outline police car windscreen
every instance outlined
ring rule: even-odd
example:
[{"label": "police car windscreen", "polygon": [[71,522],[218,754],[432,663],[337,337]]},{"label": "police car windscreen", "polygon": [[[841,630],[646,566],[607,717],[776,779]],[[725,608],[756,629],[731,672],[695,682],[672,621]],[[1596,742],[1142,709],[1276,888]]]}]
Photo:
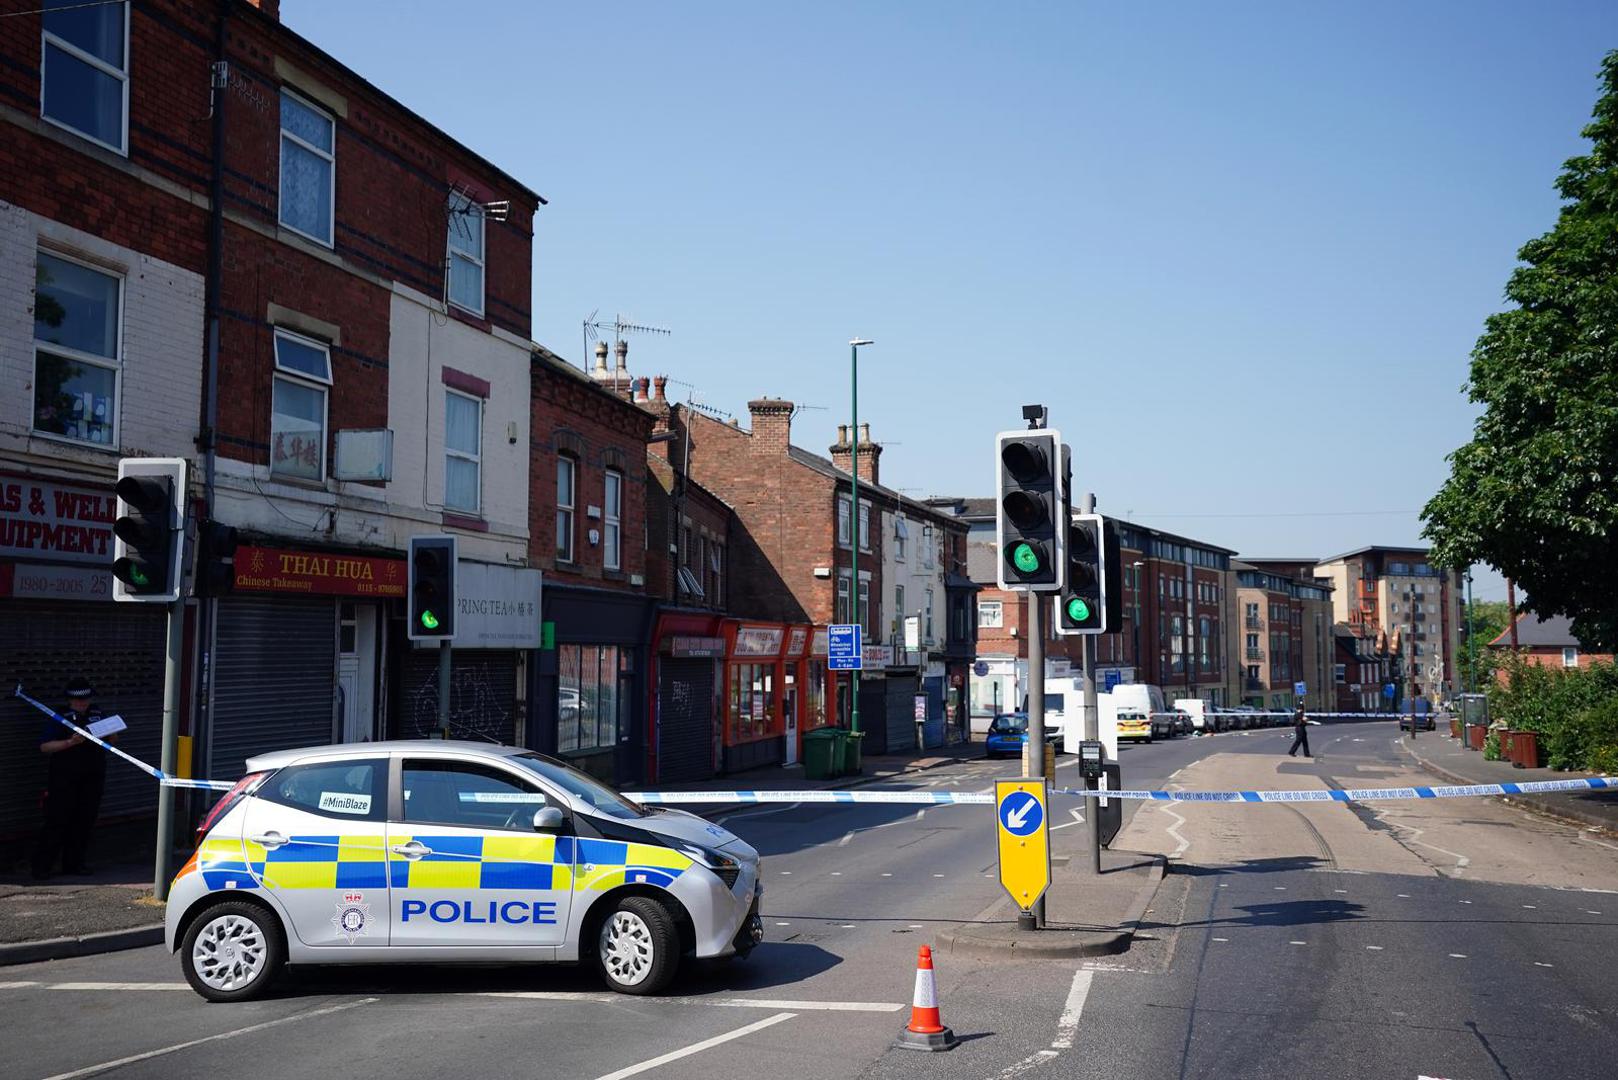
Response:
[{"label": "police car windscreen", "polygon": [[520,754],[508,759],[566,790],[599,812],[622,819],[634,819],[649,816],[651,812],[601,784],[589,776],[558,761],[535,754]]}]

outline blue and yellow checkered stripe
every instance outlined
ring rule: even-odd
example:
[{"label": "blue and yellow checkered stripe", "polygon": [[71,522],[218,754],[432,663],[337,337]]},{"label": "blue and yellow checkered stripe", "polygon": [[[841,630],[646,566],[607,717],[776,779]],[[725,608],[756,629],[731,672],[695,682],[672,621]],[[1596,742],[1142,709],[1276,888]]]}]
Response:
[{"label": "blue and yellow checkered stripe", "polygon": [[[686,855],[661,845],[555,836],[472,836],[429,833],[388,837],[380,835],[300,835],[275,848],[233,839],[207,839],[181,874],[193,869],[202,872],[210,889],[255,888],[261,880],[270,889],[360,889],[385,887],[443,889],[604,891],[626,883],[644,883],[668,887],[694,862]],[[389,845],[404,846],[415,841],[431,852],[415,860],[389,851]]]}]

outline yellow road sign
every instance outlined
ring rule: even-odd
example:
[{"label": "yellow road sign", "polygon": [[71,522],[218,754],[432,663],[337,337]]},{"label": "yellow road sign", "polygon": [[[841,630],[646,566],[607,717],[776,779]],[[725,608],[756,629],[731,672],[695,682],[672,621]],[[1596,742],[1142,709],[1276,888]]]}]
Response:
[{"label": "yellow road sign", "polygon": [[1049,796],[1047,782],[1043,780],[1003,780],[996,782],[996,805],[1000,882],[1015,903],[1025,911],[1031,910],[1050,884],[1050,863],[1048,821]]}]

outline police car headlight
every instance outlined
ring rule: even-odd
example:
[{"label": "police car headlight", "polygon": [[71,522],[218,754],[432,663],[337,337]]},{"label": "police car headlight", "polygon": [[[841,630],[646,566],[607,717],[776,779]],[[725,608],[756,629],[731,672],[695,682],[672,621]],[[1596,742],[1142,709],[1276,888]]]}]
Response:
[{"label": "police car headlight", "polygon": [[734,887],[740,875],[740,864],[733,858],[717,850],[696,844],[682,844],[678,849],[714,873],[730,888]]}]

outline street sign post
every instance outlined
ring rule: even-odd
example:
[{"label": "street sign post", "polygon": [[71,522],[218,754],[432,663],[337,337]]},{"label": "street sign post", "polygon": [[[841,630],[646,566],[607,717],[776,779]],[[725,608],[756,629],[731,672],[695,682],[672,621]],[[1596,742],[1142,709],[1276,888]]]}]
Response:
[{"label": "street sign post", "polygon": [[828,647],[828,670],[863,670],[863,651],[861,627],[857,624],[833,624],[828,627],[827,643]]},{"label": "street sign post", "polygon": [[1025,914],[1030,914],[1050,884],[1050,859],[1048,825],[1048,780],[1042,778],[996,781],[997,832],[1000,881],[1007,893]]},{"label": "street sign post", "polygon": [[1297,681],[1294,685],[1294,695],[1297,697],[1305,697],[1307,693],[1307,684],[1303,681]]}]

